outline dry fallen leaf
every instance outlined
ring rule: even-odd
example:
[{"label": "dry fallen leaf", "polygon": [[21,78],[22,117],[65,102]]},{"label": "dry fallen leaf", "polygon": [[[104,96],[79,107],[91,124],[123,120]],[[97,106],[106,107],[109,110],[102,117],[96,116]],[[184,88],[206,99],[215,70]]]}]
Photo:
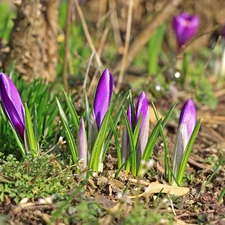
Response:
[{"label": "dry fallen leaf", "polygon": [[145,192],[142,193],[138,195],[134,196],[128,196],[128,198],[135,198],[140,197],[151,194],[161,193],[165,193],[173,195],[180,196],[187,194],[189,192],[189,188],[184,187],[180,187],[172,186],[165,184],[161,184],[157,182],[151,182],[153,183],[149,183],[148,187],[146,188]]}]

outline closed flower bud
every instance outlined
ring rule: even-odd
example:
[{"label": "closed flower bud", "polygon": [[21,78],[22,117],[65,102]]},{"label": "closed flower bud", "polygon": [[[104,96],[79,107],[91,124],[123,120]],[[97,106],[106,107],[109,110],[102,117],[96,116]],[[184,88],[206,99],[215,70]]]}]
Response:
[{"label": "closed flower bud", "polygon": [[189,141],[193,131],[196,125],[196,119],[197,121],[196,114],[196,109],[192,100],[190,98],[184,105],[181,111],[179,122],[178,132],[176,142],[174,153],[173,162],[173,172],[175,176],[176,177],[177,177],[181,163],[186,147]]},{"label": "closed flower bud", "polygon": [[24,141],[25,119],[24,107],[17,89],[11,79],[3,73],[0,73],[0,99],[2,103],[2,106],[7,115],[9,120],[14,128],[17,132],[23,141]]},{"label": "closed flower bud", "polygon": [[180,48],[185,44],[195,35],[198,30],[200,24],[200,20],[198,16],[192,15],[187,14],[189,13],[184,12],[179,15],[173,18],[173,28],[176,36],[178,47]]}]

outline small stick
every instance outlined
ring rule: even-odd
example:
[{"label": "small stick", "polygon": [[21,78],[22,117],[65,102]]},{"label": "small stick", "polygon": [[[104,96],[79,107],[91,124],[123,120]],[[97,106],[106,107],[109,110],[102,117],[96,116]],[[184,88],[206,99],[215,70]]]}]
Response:
[{"label": "small stick", "polygon": [[101,68],[102,64],[102,63],[93,43],[91,36],[88,30],[88,29],[83,13],[79,4],[77,0],[74,0],[75,5],[81,21],[84,31],[86,37],[90,47],[93,53],[94,52],[95,54],[97,63],[99,68]]},{"label": "small stick", "polygon": [[126,68],[127,57],[129,46],[131,30],[132,21],[133,5],[133,0],[130,0],[129,2],[128,15],[127,24],[126,37],[124,51],[123,55],[122,62],[118,79],[117,90],[116,89],[117,93],[120,89],[122,82],[124,74],[124,72]]},{"label": "small stick", "polygon": [[68,63],[68,51],[69,36],[70,28],[71,16],[71,12],[72,0],[68,0],[67,9],[66,25],[65,30],[65,37],[64,54],[63,71],[63,78],[64,88],[66,92],[67,92],[69,88],[68,77],[67,65]]},{"label": "small stick", "polygon": [[89,71],[91,64],[93,60],[94,54],[95,54],[93,51],[90,57],[86,71],[84,82],[83,87],[83,92],[85,90],[88,76]]},{"label": "small stick", "polygon": [[109,30],[111,26],[110,22],[106,27],[102,35],[102,37],[99,44],[98,48],[98,52],[97,50],[99,56],[101,56],[104,46],[106,39],[108,35]]},{"label": "small stick", "polygon": [[116,10],[116,4],[115,0],[110,0],[109,3],[110,10],[112,11],[111,16],[111,20],[113,31],[115,42],[117,46],[117,47],[119,50],[122,46],[122,42],[120,34],[118,18]]},{"label": "small stick", "polygon": [[[102,34],[103,28],[103,27],[100,21],[101,21],[101,18],[105,15],[107,6],[107,0],[98,0],[99,2],[98,16],[97,27],[97,40],[99,40]],[[104,26],[104,23],[103,24]]]},{"label": "small stick", "polygon": [[[105,29],[104,31],[101,39],[100,42],[97,53],[98,53],[99,57],[101,56],[104,45],[105,42],[107,37],[110,26],[110,23]],[[97,75],[98,70],[96,70],[93,77],[88,90],[88,94],[89,96],[92,92],[97,81]]]}]

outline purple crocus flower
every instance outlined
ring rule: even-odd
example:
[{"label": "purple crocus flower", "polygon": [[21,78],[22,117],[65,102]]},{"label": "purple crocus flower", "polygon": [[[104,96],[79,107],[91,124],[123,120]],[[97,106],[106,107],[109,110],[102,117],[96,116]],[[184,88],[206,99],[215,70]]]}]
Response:
[{"label": "purple crocus flower", "polygon": [[108,69],[105,69],[104,72],[103,72],[98,84],[94,101],[94,112],[96,123],[98,130],[99,130],[104,117],[108,109],[110,102],[112,94],[113,88],[113,77],[111,73],[110,73]]},{"label": "purple crocus flower", "polygon": [[196,109],[192,100],[190,98],[184,105],[181,111],[179,122],[179,124],[177,138],[174,152],[173,165],[173,172],[175,176],[176,177],[177,177],[182,159],[187,145],[194,129],[195,128],[197,119],[196,114]]},{"label": "purple crocus flower", "polygon": [[[113,77],[111,73],[110,73],[108,69],[105,69],[101,76],[97,87],[94,101],[92,115],[91,113],[90,119],[88,137],[88,148],[90,155],[96,139],[103,120],[108,110],[110,103],[112,95],[113,89]],[[103,167],[103,165],[102,161],[104,146],[100,154],[98,171],[102,171]]]},{"label": "purple crocus flower", "polygon": [[[148,101],[145,93],[143,91],[139,96],[136,108],[135,119],[134,123],[135,125],[136,126],[141,116],[142,118],[141,124],[140,128],[138,141],[137,146],[137,159],[138,163],[140,162],[142,154],[143,154],[148,140],[149,130],[149,116]],[[123,140],[122,153],[123,162],[126,160],[129,154],[129,136],[127,132],[126,128],[124,128]],[[133,123],[132,118],[132,114],[131,107],[129,104],[127,111],[127,116],[131,126],[131,128]]]},{"label": "purple crocus flower", "polygon": [[141,154],[142,155],[146,146],[148,140],[149,128],[149,118],[148,101],[145,92],[142,92],[139,97],[138,100],[136,110],[136,114],[135,123],[137,124],[140,117],[142,116],[142,120],[140,129],[139,138],[139,146]]},{"label": "purple crocus flower", "polygon": [[179,120],[179,125],[184,124],[185,124],[187,129],[187,134],[189,140],[193,131],[196,124],[196,119],[197,121],[196,114],[196,109],[192,100],[190,99],[186,101],[186,102],[182,108]]},{"label": "purple crocus flower", "polygon": [[87,140],[85,128],[85,126],[84,122],[83,117],[81,117],[80,122],[78,136],[78,152],[80,161],[82,158],[83,162],[83,168],[87,167],[88,159],[87,141]]},{"label": "purple crocus flower", "polygon": [[221,34],[224,39],[225,39],[225,25],[224,23],[221,30]]},{"label": "purple crocus flower", "polygon": [[175,32],[178,46],[180,48],[186,43],[194,36],[198,29],[200,24],[200,20],[198,16],[192,15],[187,14],[189,13],[184,12],[179,15],[175,17],[174,18],[172,23],[174,31]]},{"label": "purple crocus flower", "polygon": [[12,125],[15,129],[21,138],[23,140],[24,140],[25,120],[24,106],[23,105],[19,94],[17,89],[11,79],[3,73],[0,73],[0,99],[2,103],[3,108],[7,115]]}]

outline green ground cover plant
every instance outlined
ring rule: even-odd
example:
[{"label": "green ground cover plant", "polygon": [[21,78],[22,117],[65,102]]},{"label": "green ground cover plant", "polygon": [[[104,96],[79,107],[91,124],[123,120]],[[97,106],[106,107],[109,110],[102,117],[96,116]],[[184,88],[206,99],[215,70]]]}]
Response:
[{"label": "green ground cover plant", "polygon": [[[59,26],[58,43],[59,61],[57,65],[57,78],[53,83],[40,79],[35,79],[29,83],[21,79],[14,62],[6,70],[0,65],[0,190],[0,224],[53,224],[156,224],[207,223],[224,221],[224,203],[225,185],[224,161],[224,93],[222,87],[223,75],[212,76],[216,63],[212,60],[224,51],[223,33],[212,48],[205,47],[198,52],[189,50],[189,44],[198,39],[198,33],[201,25],[200,16],[185,12],[177,12],[167,21],[162,22],[148,40],[139,55],[129,64],[136,36],[135,32],[129,38],[129,19],[133,18],[131,12],[133,1],[129,1],[126,7],[128,21],[124,36],[122,27],[115,28],[115,16],[112,20],[114,9],[119,15],[120,9],[118,4],[112,8],[111,2],[107,1],[105,14],[96,19],[94,13],[90,13],[90,1],[84,2],[75,0],[71,10],[72,16],[69,26],[67,19],[69,1],[59,1]],[[8,42],[13,25],[12,18],[16,16],[16,10],[7,3],[0,3],[0,39],[0,53],[4,53],[1,46]],[[65,44],[68,38],[68,55],[66,72],[69,84],[69,89],[62,84],[65,72]],[[141,20],[144,24],[154,23],[154,14],[147,12],[147,17]],[[174,45],[169,43],[169,23],[173,33]],[[139,29],[133,24],[135,31],[139,34]],[[119,82],[122,73],[123,83]],[[68,37],[65,31],[69,27]],[[123,69],[124,56],[126,64]],[[221,23],[219,31],[223,30]]]}]

